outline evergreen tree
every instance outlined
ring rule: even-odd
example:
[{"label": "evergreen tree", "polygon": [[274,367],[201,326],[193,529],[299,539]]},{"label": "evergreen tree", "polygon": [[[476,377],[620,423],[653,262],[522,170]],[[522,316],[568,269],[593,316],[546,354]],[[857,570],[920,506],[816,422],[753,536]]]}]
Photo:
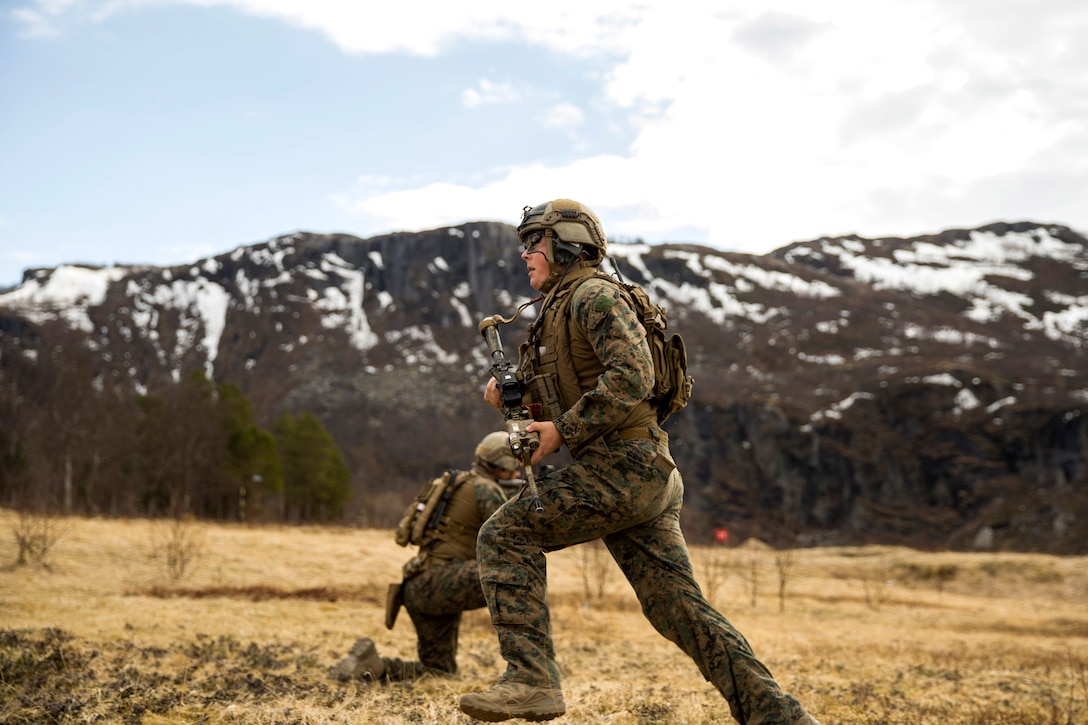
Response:
[{"label": "evergreen tree", "polygon": [[328,520],[341,516],[345,505],[351,495],[350,474],[342,453],[329,433],[315,416],[305,411],[296,416],[285,410],[273,423],[273,433],[279,449],[283,473],[285,505],[284,518],[295,521]]},{"label": "evergreen tree", "polygon": [[275,439],[271,433],[258,427],[255,423],[251,406],[238,385],[227,382],[217,386],[219,406],[223,409],[228,454],[227,469],[236,484],[237,500],[232,515],[239,520],[247,520],[259,517],[279,499],[284,489],[282,466]]}]

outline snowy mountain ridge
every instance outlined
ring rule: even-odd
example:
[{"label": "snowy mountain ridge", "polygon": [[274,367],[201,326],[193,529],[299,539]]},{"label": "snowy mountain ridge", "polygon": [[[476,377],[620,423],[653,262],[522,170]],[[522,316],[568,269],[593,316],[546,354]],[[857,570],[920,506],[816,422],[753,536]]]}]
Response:
[{"label": "snowy mountain ridge", "polygon": [[[893,541],[935,533],[917,507],[950,509],[938,527],[942,537],[962,536],[996,499],[992,480],[1079,480],[1084,478],[1084,415],[1088,400],[1088,245],[1083,234],[1059,225],[1018,221],[906,239],[825,238],[791,244],[766,255],[730,253],[689,244],[609,244],[622,276],[641,285],[668,310],[670,327],[684,335],[696,384],[694,403],[668,425],[688,483],[689,516],[730,520],[770,540],[853,541],[880,530]],[[287,407],[317,412],[353,460],[361,493],[379,468],[392,485],[413,486],[421,472],[459,458],[473,438],[495,426],[494,411],[478,403],[489,361],[476,324],[496,312],[508,315],[531,296],[513,229],[501,223],[473,223],[451,228],[370,238],[294,233],[181,266],[30,269],[19,286],[0,294],[0,365],[30,364],[77,342],[94,359],[96,381],[144,394],[178,382],[193,369],[241,386],[262,420]],[[410,464],[394,455],[420,420],[432,420],[444,433]],[[513,355],[533,308],[501,334]],[[938,461],[918,451],[929,435],[942,439]],[[887,516],[914,510],[907,522],[889,528]],[[1028,440],[1022,453],[1008,453],[1009,437]]]}]

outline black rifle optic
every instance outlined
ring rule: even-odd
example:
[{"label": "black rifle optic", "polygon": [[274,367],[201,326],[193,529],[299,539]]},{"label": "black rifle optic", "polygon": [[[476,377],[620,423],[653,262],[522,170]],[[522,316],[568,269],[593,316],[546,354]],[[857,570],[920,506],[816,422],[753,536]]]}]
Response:
[{"label": "black rifle optic", "polygon": [[512,322],[518,315],[508,320],[496,314],[480,322],[479,329],[489,348],[492,362],[489,369],[498,384],[503,415],[507,430],[511,449],[515,457],[523,466],[534,510],[539,513],[544,510],[539,496],[531,463],[532,454],[540,445],[539,436],[536,432],[527,430],[528,425],[534,420],[530,406],[522,403],[522,388],[514,365],[508,361],[504,353],[498,330],[498,324]]}]

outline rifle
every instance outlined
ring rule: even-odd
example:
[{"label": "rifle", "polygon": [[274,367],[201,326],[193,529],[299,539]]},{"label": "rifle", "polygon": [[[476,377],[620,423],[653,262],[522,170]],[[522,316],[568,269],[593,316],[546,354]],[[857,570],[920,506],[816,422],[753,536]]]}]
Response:
[{"label": "rifle", "polygon": [[514,365],[506,359],[497,327],[499,323],[509,323],[518,316],[507,320],[496,314],[480,322],[479,330],[489,347],[492,362],[489,371],[498,384],[502,409],[512,452],[523,465],[534,510],[539,513],[544,510],[539,496],[531,463],[532,454],[540,445],[539,434],[527,430],[527,426],[534,421],[530,406],[523,404],[521,384]]},{"label": "rifle", "polygon": [[[528,485],[527,479],[523,478],[514,478],[510,479],[505,479],[497,481],[508,496],[512,495],[523,487]],[[553,472],[557,466],[550,464],[540,464],[538,467],[538,474],[547,474]]]}]

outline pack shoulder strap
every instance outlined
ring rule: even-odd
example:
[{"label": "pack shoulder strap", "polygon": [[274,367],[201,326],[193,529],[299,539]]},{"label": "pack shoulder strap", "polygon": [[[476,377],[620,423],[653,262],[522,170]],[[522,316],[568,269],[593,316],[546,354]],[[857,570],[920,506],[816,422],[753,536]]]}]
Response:
[{"label": "pack shoulder strap", "polygon": [[395,541],[399,546],[418,545],[422,542],[423,533],[434,518],[436,526],[437,520],[441,515],[441,511],[437,511],[441,505],[443,511],[454,489],[466,478],[455,470],[448,470],[440,476],[433,479],[424,485],[414,500],[404,512],[395,532]]}]

